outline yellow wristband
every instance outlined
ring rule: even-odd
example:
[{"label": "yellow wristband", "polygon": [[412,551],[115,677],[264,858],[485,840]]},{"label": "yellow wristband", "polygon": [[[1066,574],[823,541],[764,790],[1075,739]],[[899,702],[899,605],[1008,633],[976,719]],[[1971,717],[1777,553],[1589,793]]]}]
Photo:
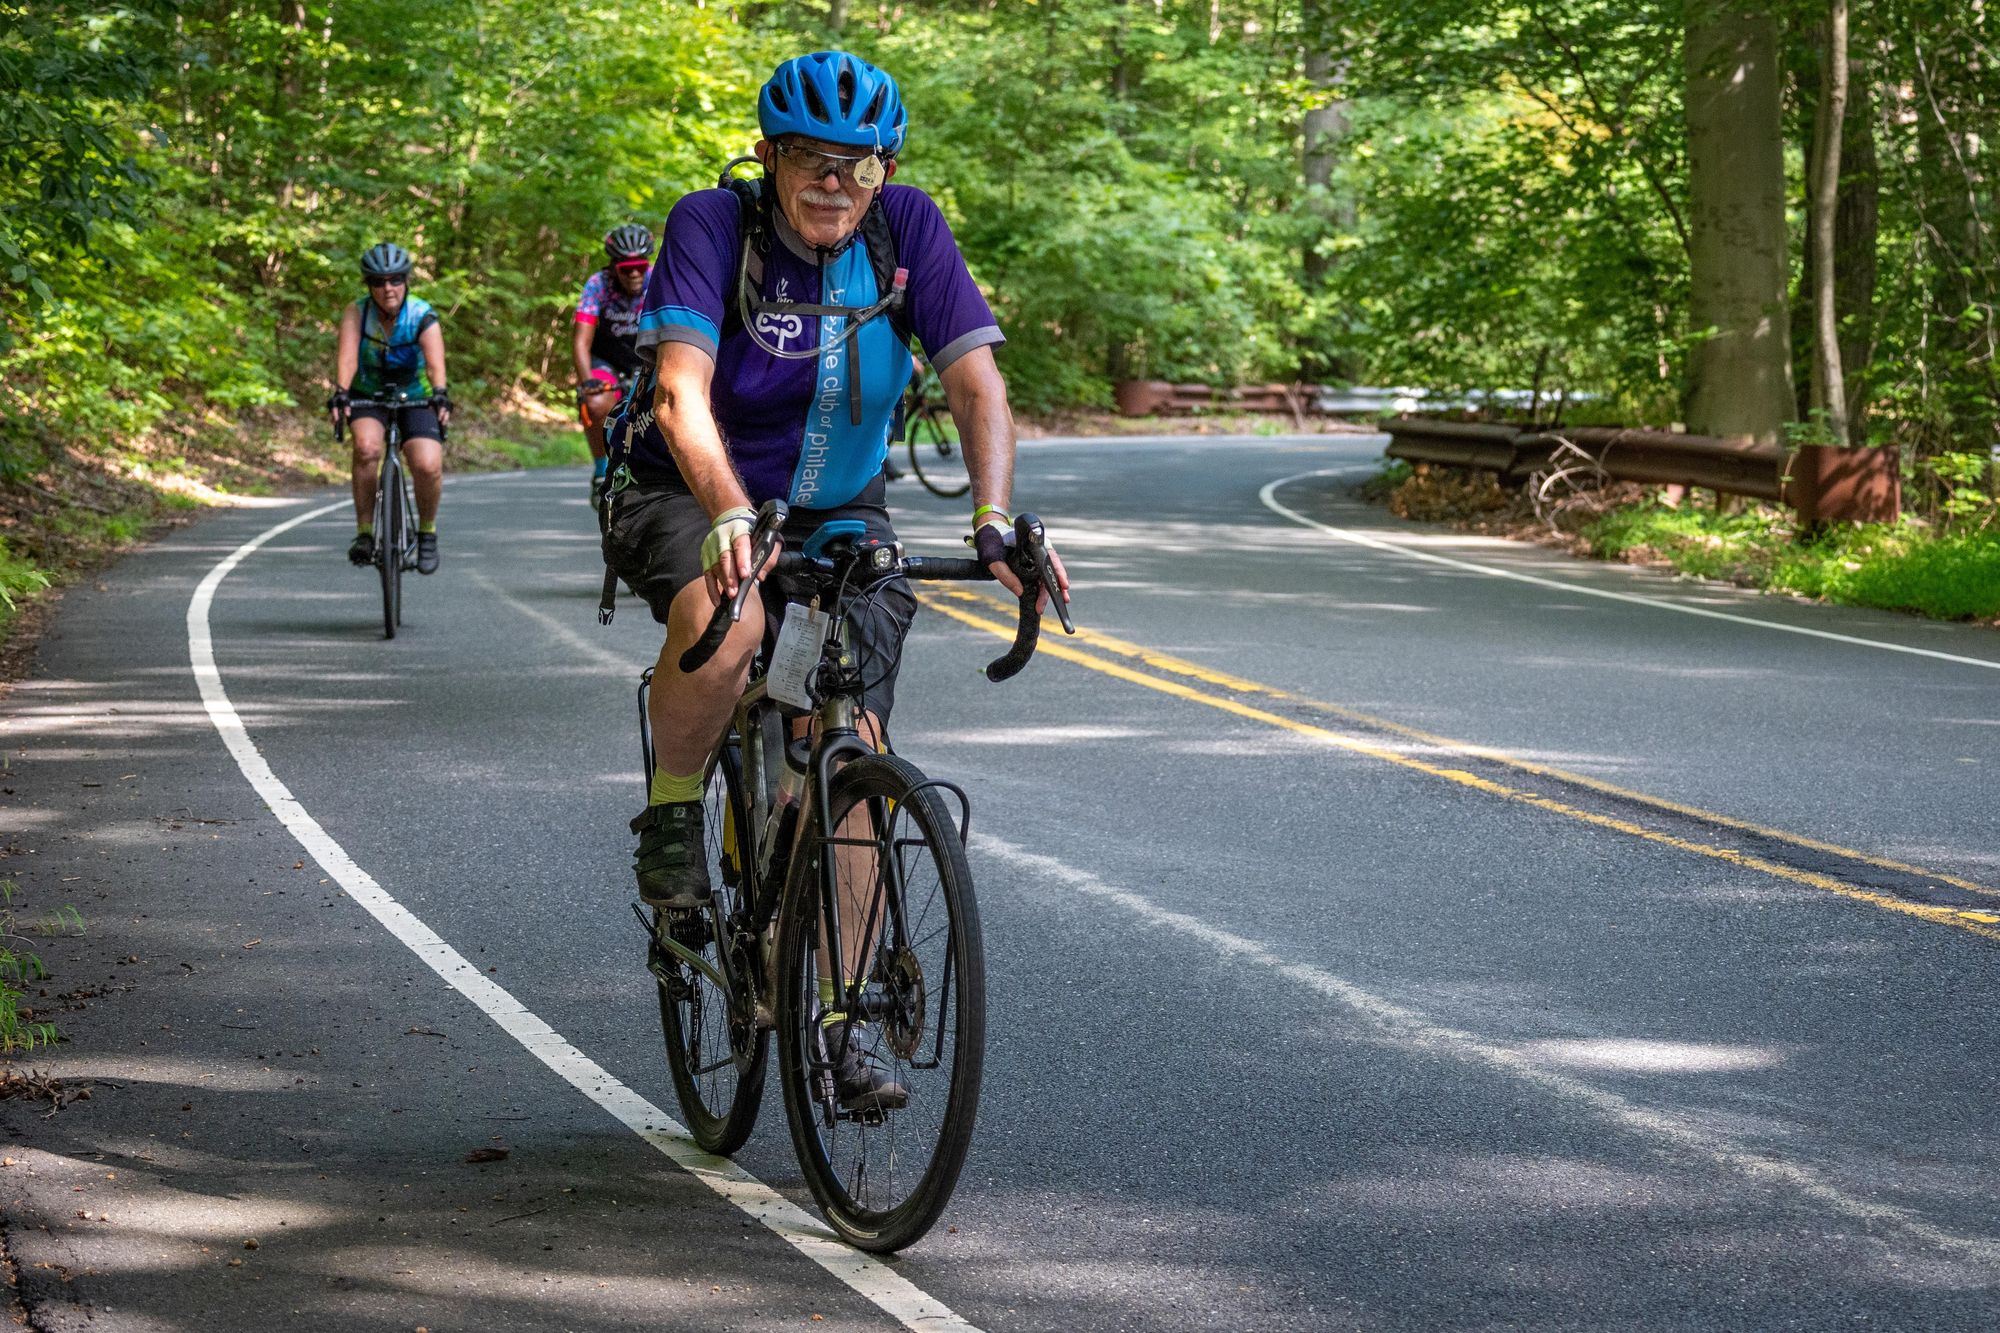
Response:
[{"label": "yellow wristband", "polygon": [[1003,526],[1011,526],[1013,516],[999,507],[988,504],[978,506],[974,511],[972,519],[975,530],[982,525],[982,518],[989,514],[998,516],[998,525]]}]

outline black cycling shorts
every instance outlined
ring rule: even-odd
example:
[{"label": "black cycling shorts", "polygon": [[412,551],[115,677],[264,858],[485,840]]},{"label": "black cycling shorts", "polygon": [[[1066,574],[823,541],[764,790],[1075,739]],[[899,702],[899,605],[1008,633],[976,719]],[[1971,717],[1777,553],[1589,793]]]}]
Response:
[{"label": "black cycling shorts", "polygon": [[351,418],[372,420],[382,423],[386,430],[392,410],[401,413],[401,437],[404,441],[423,438],[442,440],[441,424],[436,410],[425,401],[393,409],[357,405],[350,409]]},{"label": "black cycling shorts", "polygon": [[[613,497],[602,549],[608,566],[648,605],[656,622],[667,624],[672,602],[681,589],[704,576],[699,551],[712,525],[704,509],[683,484],[672,482],[631,486]],[[854,616],[865,687],[862,704],[885,723],[890,713],[903,642],[917,606],[906,581],[899,578],[878,586]],[[786,549],[796,551],[826,522],[842,519],[862,520],[871,539],[892,543],[896,538],[884,503],[887,483],[879,475],[852,502],[829,509],[792,508],[783,532]],[[789,591],[778,578],[760,587],[767,612],[766,646],[774,641]]]}]

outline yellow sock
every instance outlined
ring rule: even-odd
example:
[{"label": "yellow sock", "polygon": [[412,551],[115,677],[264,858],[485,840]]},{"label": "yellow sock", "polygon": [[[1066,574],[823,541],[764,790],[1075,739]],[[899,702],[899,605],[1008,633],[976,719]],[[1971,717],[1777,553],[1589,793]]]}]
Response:
[{"label": "yellow sock", "polygon": [[671,775],[656,768],[649,791],[649,805],[698,801],[702,799],[705,787],[704,775],[700,773],[686,776]]},{"label": "yellow sock", "polygon": [[418,527],[419,533],[436,534],[436,521],[434,520],[420,520]]}]

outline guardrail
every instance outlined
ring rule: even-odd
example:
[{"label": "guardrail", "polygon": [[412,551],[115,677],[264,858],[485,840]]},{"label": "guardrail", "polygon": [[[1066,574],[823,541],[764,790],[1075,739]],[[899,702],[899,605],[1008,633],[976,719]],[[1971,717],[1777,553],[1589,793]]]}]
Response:
[{"label": "guardrail", "polygon": [[[1550,396],[1526,390],[1475,391],[1464,395],[1441,395],[1417,388],[1356,386],[1341,388],[1316,384],[1263,384],[1223,390],[1204,384],[1177,384],[1165,381],[1118,381],[1113,388],[1119,414],[1133,416],[1218,410],[1372,416],[1421,411],[1508,409],[1530,414],[1551,402]],[[1568,402],[1586,401],[1587,396],[1571,395]]]},{"label": "guardrail", "polygon": [[1610,480],[1685,486],[1794,505],[1802,523],[1893,521],[1900,509],[1899,457],[1893,447],[1844,449],[1815,446],[1787,452],[1774,446],[1639,428],[1591,427],[1543,430],[1398,417],[1382,424],[1391,437],[1387,457],[1497,472],[1504,482],[1521,485],[1562,465],[1562,453]]}]

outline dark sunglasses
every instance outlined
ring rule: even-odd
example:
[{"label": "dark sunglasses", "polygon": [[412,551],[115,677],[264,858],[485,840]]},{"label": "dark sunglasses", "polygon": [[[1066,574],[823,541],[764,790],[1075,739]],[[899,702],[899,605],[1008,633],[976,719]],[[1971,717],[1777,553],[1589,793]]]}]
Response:
[{"label": "dark sunglasses", "polygon": [[399,275],[385,276],[370,276],[365,279],[367,286],[372,289],[391,286],[402,287],[408,287],[408,276]]}]

